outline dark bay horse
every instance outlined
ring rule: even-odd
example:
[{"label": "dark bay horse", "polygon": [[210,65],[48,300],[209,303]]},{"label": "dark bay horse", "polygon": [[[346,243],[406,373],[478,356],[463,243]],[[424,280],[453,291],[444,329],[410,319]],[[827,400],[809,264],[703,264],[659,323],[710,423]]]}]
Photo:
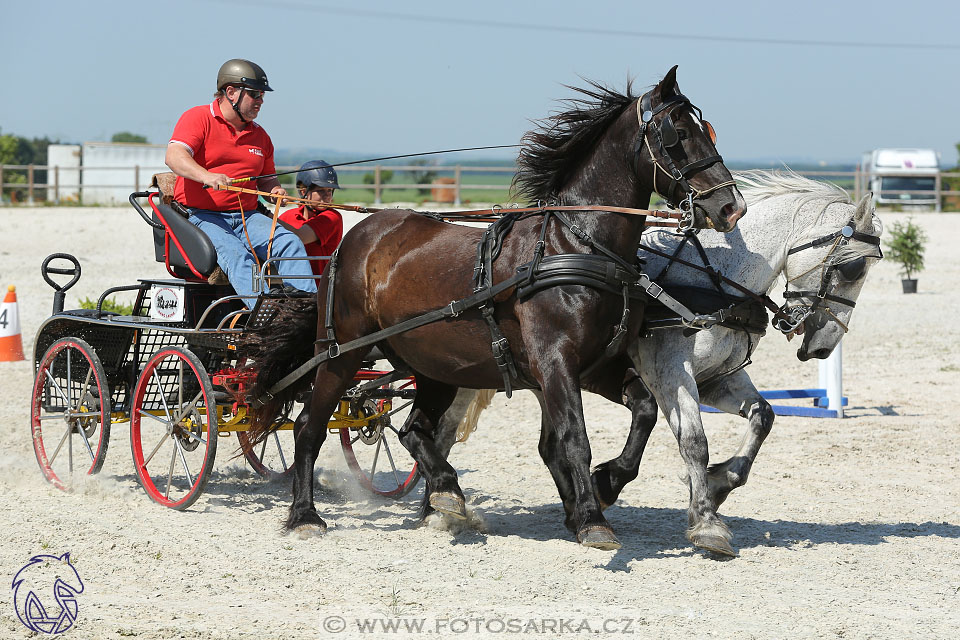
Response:
[{"label": "dark bay horse", "polygon": [[[590,473],[591,458],[580,396],[580,375],[601,358],[623,320],[624,302],[620,295],[580,284],[547,287],[521,299],[515,286],[502,291],[482,311],[475,307],[382,340],[377,345],[392,361],[406,364],[416,375],[418,394],[400,439],[429,479],[432,507],[454,514],[464,509],[455,471],[438,452],[433,437],[435,427],[456,396],[457,388],[506,388],[506,369],[514,387],[535,389],[541,401],[545,430],[539,450],[556,481],[565,483],[568,525],[586,547],[619,548],[594,491]],[[579,90],[584,96],[525,136],[516,184],[520,195],[555,205],[607,205],[645,209],[654,190],[719,231],[730,231],[747,208],[715,146],[712,128],[677,87],[674,66],[657,86],[639,98],[595,85]],[[448,224],[417,212],[397,210],[372,215],[350,230],[318,284],[318,322],[311,326],[317,310],[276,320],[265,333],[252,338],[261,346],[254,357],[260,369],[253,394],[260,394],[310,356],[316,336],[318,353],[399,324],[470,296],[479,289],[474,277],[483,230]],[[631,271],[644,225],[644,216],[592,211],[520,215],[487,255],[488,287],[508,280],[537,256],[600,254],[616,268]],[[313,501],[314,464],[327,434],[328,421],[372,345],[339,353],[317,366],[308,416],[296,429],[293,498],[286,524],[287,530],[324,531],[326,526]],[[268,416],[298,391],[295,385],[269,397],[248,434],[254,444],[271,432]],[[630,329],[635,331],[642,317],[642,304],[631,303]],[[500,367],[492,351],[499,350]]]}]

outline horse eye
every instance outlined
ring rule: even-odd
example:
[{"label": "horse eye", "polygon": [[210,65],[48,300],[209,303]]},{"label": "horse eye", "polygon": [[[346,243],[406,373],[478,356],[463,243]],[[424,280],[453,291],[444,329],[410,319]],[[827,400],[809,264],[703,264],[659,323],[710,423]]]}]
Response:
[{"label": "horse eye", "polygon": [[679,140],[686,140],[688,137],[687,131],[682,129],[677,131],[677,133]]}]

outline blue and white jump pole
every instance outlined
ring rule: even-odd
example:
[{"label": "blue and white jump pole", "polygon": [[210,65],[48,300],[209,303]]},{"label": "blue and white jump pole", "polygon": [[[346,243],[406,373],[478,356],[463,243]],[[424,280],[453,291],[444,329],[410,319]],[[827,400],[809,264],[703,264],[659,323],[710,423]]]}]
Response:
[{"label": "blue and white jump pole", "polygon": [[[818,388],[790,389],[761,391],[760,395],[769,401],[814,398],[814,406],[803,406],[770,404],[777,415],[811,417],[844,418],[844,407],[848,402],[842,391],[842,340],[828,358],[819,361],[819,373]],[[718,410],[701,404],[701,409],[706,412],[718,412]]]}]

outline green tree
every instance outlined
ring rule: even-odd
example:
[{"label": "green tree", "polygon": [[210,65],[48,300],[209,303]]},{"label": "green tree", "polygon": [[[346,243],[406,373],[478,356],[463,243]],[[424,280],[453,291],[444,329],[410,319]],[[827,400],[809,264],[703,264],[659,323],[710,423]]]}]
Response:
[{"label": "green tree", "polygon": [[913,274],[924,269],[924,253],[927,236],[920,226],[914,223],[912,218],[908,218],[905,222],[895,221],[890,230],[890,238],[887,257],[900,265],[900,273],[910,280]]},{"label": "green tree", "polygon": [[146,137],[141,135],[123,131],[114,134],[111,139],[111,142],[116,143],[149,143]]},{"label": "green tree", "polygon": [[[438,175],[436,171],[425,169],[428,165],[428,161],[422,159],[409,162],[413,166],[424,167],[424,169],[410,170],[411,179],[414,184],[431,184]],[[418,194],[422,196],[430,194],[430,188],[426,187],[417,189]]]}]

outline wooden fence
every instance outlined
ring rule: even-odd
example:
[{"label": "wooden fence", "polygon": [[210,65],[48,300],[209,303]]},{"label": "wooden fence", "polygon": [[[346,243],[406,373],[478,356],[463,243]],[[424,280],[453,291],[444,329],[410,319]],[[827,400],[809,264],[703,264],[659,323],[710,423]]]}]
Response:
[{"label": "wooden fence", "polygon": [[[429,190],[432,200],[461,206],[463,190],[506,192],[516,170],[511,166],[413,165],[377,165],[365,167],[351,166],[338,168],[341,188],[365,190],[371,194],[374,204],[383,204],[385,194],[393,190]],[[154,173],[165,171],[166,167],[68,167],[37,165],[0,165],[0,204],[25,204],[78,202],[84,189],[115,190],[125,195],[117,200],[124,201],[130,192],[146,189]],[[836,183],[845,188],[857,200],[866,191],[872,176],[858,169],[853,171],[796,171],[801,175]],[[960,173],[941,172],[935,175],[935,210],[960,211],[960,191],[950,189],[950,179],[960,178]],[[94,180],[83,180],[84,173],[107,171],[129,173],[129,180],[122,184],[102,184]],[[385,179],[387,172],[416,175],[431,175],[431,182],[393,182]],[[883,193],[886,197],[904,195],[930,195],[930,191],[902,191],[885,189]],[[61,174],[75,176],[76,183],[63,183]],[[278,171],[293,170],[297,167],[278,167]],[[282,179],[287,183],[292,182],[292,175]],[[910,201],[904,198],[902,205],[911,206]],[[100,202],[85,202],[92,205]]]}]

